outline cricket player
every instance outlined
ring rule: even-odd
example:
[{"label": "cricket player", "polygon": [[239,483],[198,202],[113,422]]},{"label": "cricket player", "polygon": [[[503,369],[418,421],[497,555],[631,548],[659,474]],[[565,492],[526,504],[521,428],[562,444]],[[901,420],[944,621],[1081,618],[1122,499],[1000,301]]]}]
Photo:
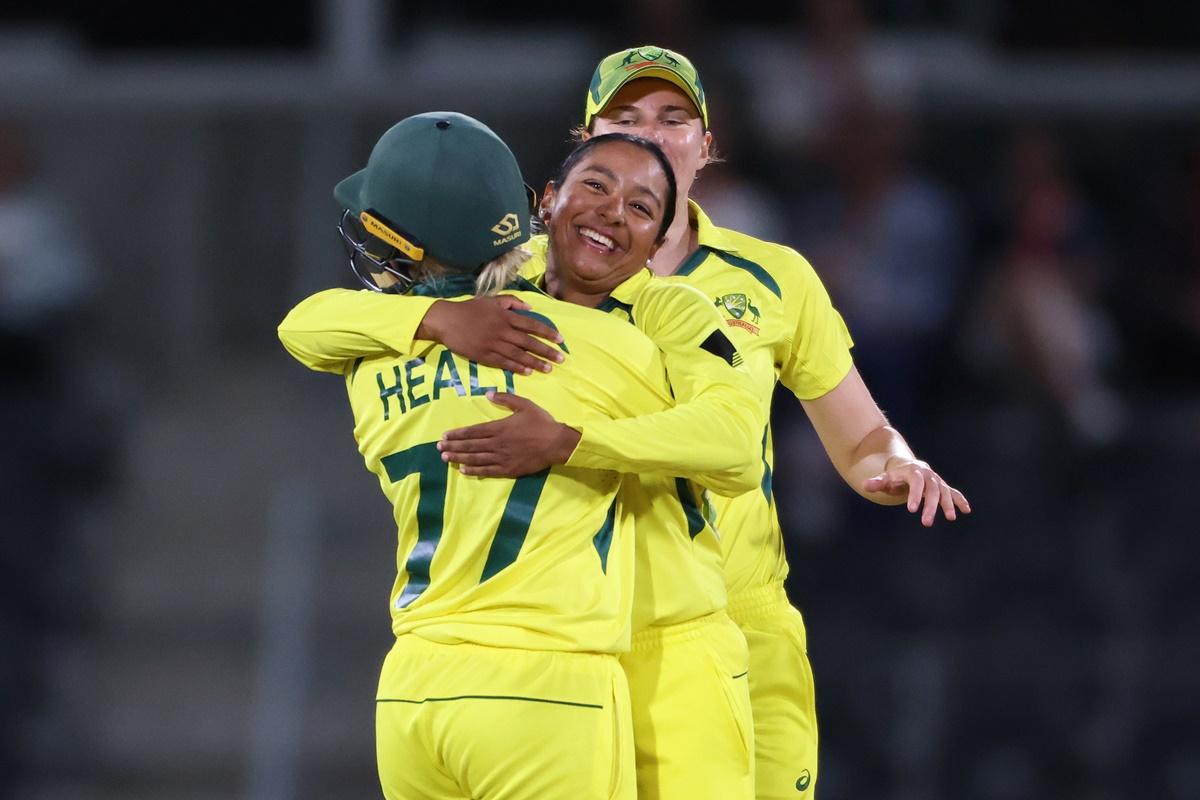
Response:
[{"label": "cricket player", "polygon": [[[949,521],[971,509],[964,496],[914,455],[901,435],[887,423],[852,364],[850,335],[812,267],[796,251],[714,225],[687,195],[699,171],[708,161],[712,142],[704,90],[694,66],[683,55],[658,47],[639,47],[612,54],[598,64],[587,92],[581,140],[624,131],[659,143],[671,161],[679,186],[679,208],[666,238],[649,265],[667,284],[680,283],[699,289],[721,313],[729,333],[751,374],[765,420],[777,381],[782,383],[798,397],[835,467],[851,487],[870,500],[885,504],[906,503],[910,512],[921,510],[922,523],[931,525],[939,509]],[[815,697],[803,619],[783,591],[788,568],[772,490],[773,453],[769,425],[760,431],[764,474],[760,490],[733,497],[713,497],[724,552],[724,573],[729,595],[729,612],[745,635],[750,653],[749,681],[753,709],[757,798],[813,798],[818,771]],[[527,274],[537,271],[537,258],[522,267]],[[638,682],[629,670],[634,698],[638,698]],[[490,474],[507,474],[494,464]]]},{"label": "cricket player", "polygon": [[[354,292],[354,320],[340,318],[347,306],[337,290],[310,297],[291,312],[278,329],[286,348],[308,367],[343,374],[355,419],[355,436],[365,460],[396,509],[398,576],[390,599],[395,645],[385,661],[378,690],[377,735],[379,769],[385,796],[466,798],[633,797],[632,743],[627,685],[614,654],[629,648],[633,559],[630,496],[614,470],[558,465],[513,480],[474,477],[450,466],[438,447],[442,431],[506,413],[486,397],[502,388],[506,397],[530,401],[564,423],[554,423],[570,453],[591,436],[622,436],[623,424],[646,420],[675,433],[676,460],[689,462],[680,474],[740,490],[757,483],[761,472],[752,448],[747,448],[746,395],[731,347],[712,345],[720,320],[701,316],[684,359],[705,379],[671,386],[662,352],[631,324],[531,291],[514,297],[569,357],[552,373],[516,374],[479,365],[435,343],[391,337],[389,296]],[[334,194],[346,209],[340,228],[351,249],[351,265],[379,289],[405,288],[419,297],[462,299],[481,286],[504,287],[520,265],[517,247],[528,240],[523,184],[511,152],[483,125],[459,114],[437,113],[408,118],[377,143],[366,168],[339,184]],[[658,163],[612,202],[617,214],[638,214],[637,224],[615,225],[624,258],[645,264],[671,220],[674,186]],[[343,331],[365,329],[377,352],[354,356]],[[690,442],[712,431],[732,438],[702,455]]]},{"label": "cricket player", "polygon": [[[703,511],[707,500],[688,478],[685,459],[710,446],[727,447],[718,429],[696,430],[685,440],[650,416],[617,421],[608,428],[626,427],[631,435],[590,437],[586,431],[567,449],[555,444],[560,423],[526,398],[496,397],[515,413],[489,425],[471,426],[445,436],[443,450],[468,474],[530,475],[553,465],[607,469],[617,462],[641,476],[622,491],[637,530],[632,648],[620,658],[631,684],[639,798],[753,798],[753,723],[749,709],[748,656],[744,637],[727,614],[720,539]],[[641,260],[627,258],[627,231],[641,224],[638,198],[655,173],[673,174],[659,148],[628,136],[612,135],[593,138],[573,150],[547,188],[540,212],[549,236],[535,240],[527,277],[555,297],[600,308],[646,333],[662,349],[675,393],[705,381],[705,371],[713,353],[741,366],[712,304],[689,286],[656,281]],[[345,307],[323,335],[337,334],[350,356],[374,351],[387,336],[414,335],[412,320],[399,322],[417,302],[411,298],[383,298],[394,306],[390,329],[367,334],[349,322],[363,293],[342,293],[332,298]],[[752,393],[745,391],[741,433],[761,465],[762,409]],[[710,475],[698,481],[717,491],[758,489],[760,483],[732,487]],[[498,451],[489,442],[502,440]]]},{"label": "cricket player", "polygon": [[[586,92],[583,138],[621,130],[658,142],[672,162],[679,185],[679,206],[669,234],[650,264],[656,274],[698,288],[719,311],[754,380],[759,404],[768,413],[776,382],[782,382],[801,403],[835,467],[854,491],[879,504],[907,503],[909,512],[921,511],[922,523],[931,525],[939,508],[949,521],[971,509],[964,496],[916,456],[878,408],[853,365],[850,335],[812,266],[792,249],[714,225],[688,195],[698,173],[708,161],[713,139],[708,126],[707,98],[694,64],[682,55],[661,47],[644,46],[613,53],[599,62]],[[773,455],[770,428],[766,424],[760,434],[764,474],[760,490],[731,498],[715,497],[731,614],[746,636],[750,653],[750,689],[754,716],[757,798],[813,798],[817,776],[817,729],[813,685],[802,618],[783,591],[788,567],[772,490]]]}]

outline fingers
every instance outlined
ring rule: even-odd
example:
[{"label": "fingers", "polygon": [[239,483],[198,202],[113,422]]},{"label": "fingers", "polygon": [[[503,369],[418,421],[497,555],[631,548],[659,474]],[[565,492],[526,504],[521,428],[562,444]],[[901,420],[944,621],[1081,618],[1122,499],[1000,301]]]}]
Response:
[{"label": "fingers", "polygon": [[564,359],[564,354],[556,348],[527,333],[514,332],[512,341],[498,342],[497,346],[503,345],[505,354],[510,358],[517,360],[524,366],[542,371],[549,372],[553,363],[561,363]]},{"label": "fingers", "polygon": [[[534,369],[514,359],[493,354],[490,359],[483,359],[479,363],[507,371],[515,375],[519,375],[526,376],[531,375]],[[546,371],[538,366],[537,371],[541,372]]]},{"label": "fingers", "polygon": [[496,339],[490,343],[490,351],[487,358],[480,362],[517,374],[528,376],[535,371],[542,372],[550,372],[551,365],[531,354],[517,345]]},{"label": "fingers", "polygon": [[[516,314],[510,322],[514,328],[555,343],[562,343],[562,337],[558,331],[532,317],[522,314]],[[523,310],[528,310],[529,306],[525,306]]]},{"label": "fingers", "polygon": [[520,348],[547,361],[561,363],[565,357],[564,352],[534,336],[540,335],[527,333],[522,335],[520,341],[514,344]]},{"label": "fingers", "polygon": [[508,408],[514,412],[522,410],[528,409],[533,405],[531,401],[527,399],[511,393],[504,392],[488,391],[487,398],[493,403]]},{"label": "fingers", "polygon": [[954,506],[961,512],[965,514],[971,514],[971,509],[970,504],[962,493],[956,489],[949,487],[951,495],[953,499]]},{"label": "fingers", "polygon": [[929,527],[935,523],[939,508],[946,520],[955,521],[959,513],[969,514],[971,510],[969,503],[963,494],[949,485],[935,472],[926,465],[917,466],[915,462],[903,467],[881,473],[864,481],[863,490],[867,492],[882,492],[897,495],[907,492],[907,508],[910,513],[916,513],[920,508],[922,525]]},{"label": "fingers", "polygon": [[499,433],[498,427],[503,424],[504,420],[495,420],[495,421],[449,430],[443,433],[438,445],[441,450],[444,444],[451,442],[457,443],[468,440],[485,440],[491,438]]},{"label": "fingers", "polygon": [[952,521],[956,519],[956,510],[952,493],[953,491],[949,485],[942,482],[942,490],[940,500],[940,504],[943,514],[947,520]]},{"label": "fingers", "polygon": [[[959,513],[969,514],[971,510],[969,503],[961,492],[955,489],[934,473],[929,479],[928,483],[930,488],[926,490],[926,503],[922,521],[925,526],[930,526],[936,518],[936,511],[939,506],[945,518],[949,521],[955,521]],[[936,496],[932,489],[936,485]]]},{"label": "fingers", "polygon": [[497,464],[482,466],[459,466],[459,472],[464,475],[475,477],[519,477],[518,473],[512,470],[506,469],[501,465]]},{"label": "fingers", "polygon": [[902,477],[889,472],[884,472],[865,481],[863,485],[864,490],[868,492],[881,492],[893,495],[903,494],[907,492],[908,482]]},{"label": "fingers", "polygon": [[924,499],[924,503],[921,521],[925,527],[929,527],[933,525],[940,502],[941,494],[941,483],[935,474],[925,481]]},{"label": "fingers", "polygon": [[528,375],[534,371],[549,372],[552,368],[552,363],[561,363],[561,354],[543,342],[523,333],[514,333],[520,338],[517,343],[504,340],[491,341],[492,359],[493,364],[514,373]]},{"label": "fingers", "polygon": [[449,455],[453,461],[457,456],[471,454],[479,454],[491,452],[495,449],[495,441],[491,436],[449,441],[444,438],[436,444],[443,456]]},{"label": "fingers", "polygon": [[888,473],[884,472],[866,480],[863,485],[864,491],[871,492],[882,492],[891,493],[892,487],[891,479]]},{"label": "fingers", "polygon": [[480,467],[497,466],[499,461],[497,454],[489,450],[485,452],[447,451],[442,452],[442,462],[451,463],[463,467]]},{"label": "fingers", "polygon": [[503,308],[510,310],[531,310],[528,304],[516,297],[511,295],[497,295],[494,300]]},{"label": "fingers", "polygon": [[918,508],[925,489],[925,479],[920,472],[914,472],[912,479],[908,480],[908,489],[907,508],[910,513],[915,513]]}]

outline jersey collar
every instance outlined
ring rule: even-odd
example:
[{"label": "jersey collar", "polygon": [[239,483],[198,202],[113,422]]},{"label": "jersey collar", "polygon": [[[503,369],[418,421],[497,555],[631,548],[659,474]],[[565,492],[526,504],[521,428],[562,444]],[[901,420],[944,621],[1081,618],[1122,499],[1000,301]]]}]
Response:
[{"label": "jersey collar", "polygon": [[606,304],[612,305],[611,300],[626,306],[631,306],[649,282],[654,279],[654,273],[647,267],[639,270],[613,289]]},{"label": "jersey collar", "polygon": [[725,230],[714,225],[710,219],[694,200],[688,199],[689,216],[695,221],[699,246],[728,253],[737,254],[738,249]]}]

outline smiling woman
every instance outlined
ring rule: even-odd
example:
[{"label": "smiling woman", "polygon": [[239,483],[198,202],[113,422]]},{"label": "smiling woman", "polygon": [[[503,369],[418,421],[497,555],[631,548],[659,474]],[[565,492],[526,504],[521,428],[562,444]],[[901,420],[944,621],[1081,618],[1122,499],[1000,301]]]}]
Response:
[{"label": "smiling woman", "polygon": [[564,161],[557,176],[547,184],[539,214],[549,233],[545,281],[547,290],[553,297],[594,307],[630,276],[644,267],[657,250],[672,223],[677,202],[675,174],[666,156],[654,143],[626,134],[610,134],[592,138],[578,146]]}]

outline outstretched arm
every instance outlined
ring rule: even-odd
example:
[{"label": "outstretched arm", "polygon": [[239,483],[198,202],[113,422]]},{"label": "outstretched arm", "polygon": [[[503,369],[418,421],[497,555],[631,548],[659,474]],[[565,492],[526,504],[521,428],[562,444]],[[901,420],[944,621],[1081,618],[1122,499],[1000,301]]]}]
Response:
[{"label": "outstretched arm", "polygon": [[970,513],[970,505],[961,492],[951,486],[925,462],[918,459],[900,433],[890,426],[871,396],[856,368],[852,367],[844,379],[832,390],[816,399],[801,402],[835,468],[851,488],[873,502],[886,505],[906,504],[909,511],[914,513],[921,509],[921,521],[926,526],[932,525],[939,507],[947,520],[955,520],[958,513]]}]

